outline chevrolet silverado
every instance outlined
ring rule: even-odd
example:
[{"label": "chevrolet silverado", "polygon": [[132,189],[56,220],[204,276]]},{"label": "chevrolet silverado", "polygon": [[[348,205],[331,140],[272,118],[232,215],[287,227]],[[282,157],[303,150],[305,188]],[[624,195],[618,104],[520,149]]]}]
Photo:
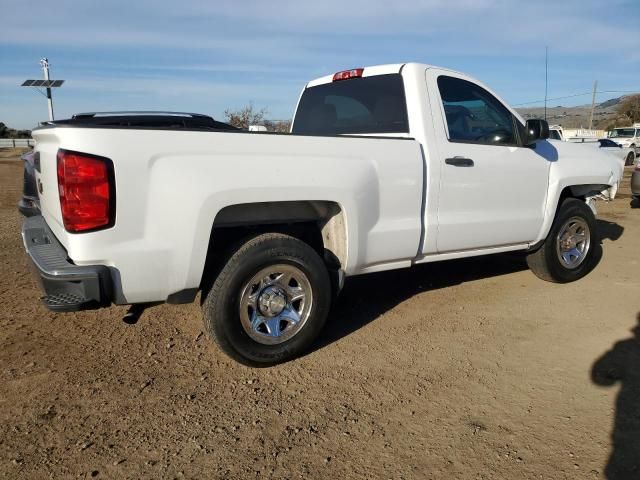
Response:
[{"label": "chevrolet silverado", "polygon": [[491,89],[468,75],[428,65],[409,63],[351,69],[308,82],[300,95],[290,134],[232,131],[208,125],[187,125],[90,122],[91,115],[47,123],[35,130],[34,166],[41,213],[25,219],[22,236],[44,290],[43,303],[52,310],[67,311],[106,307],[112,304],[189,303],[200,293],[206,330],[224,352],[242,363],[258,366],[286,361],[303,353],[319,334],[345,277],[407,267],[422,263],[503,252],[524,251],[531,270],[540,278],[554,282],[571,282],[584,276],[596,266],[598,243],[594,200],[614,198],[623,171],[620,162],[593,149],[571,143],[548,141],[548,125],[543,120],[524,120]]}]

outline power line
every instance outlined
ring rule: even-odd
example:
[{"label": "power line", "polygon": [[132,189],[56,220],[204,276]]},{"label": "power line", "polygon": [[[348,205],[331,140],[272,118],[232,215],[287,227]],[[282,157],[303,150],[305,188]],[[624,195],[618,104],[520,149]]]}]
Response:
[{"label": "power line", "polygon": [[[546,99],[547,101],[560,100],[564,99],[577,97],[582,96],[591,95],[594,93],[591,91],[587,92],[576,94],[559,97],[550,98]],[[636,94],[640,92],[637,91],[608,90],[604,91],[597,91],[596,94],[609,93],[632,93]],[[544,103],[546,101],[543,99],[539,100],[521,103],[517,104],[513,104],[514,107],[520,106],[540,103]]]}]

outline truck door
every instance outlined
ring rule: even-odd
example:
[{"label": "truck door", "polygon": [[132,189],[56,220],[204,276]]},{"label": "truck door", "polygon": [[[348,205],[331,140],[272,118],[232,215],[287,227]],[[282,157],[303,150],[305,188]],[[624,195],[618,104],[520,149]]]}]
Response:
[{"label": "truck door", "polygon": [[520,137],[523,126],[519,119],[490,91],[464,75],[437,69],[428,69],[426,73],[436,139],[441,175],[437,217],[438,221],[437,249],[440,253],[519,244],[533,241],[538,235],[542,225],[547,192],[550,161],[556,160],[549,153],[554,147],[533,149],[521,146]]}]

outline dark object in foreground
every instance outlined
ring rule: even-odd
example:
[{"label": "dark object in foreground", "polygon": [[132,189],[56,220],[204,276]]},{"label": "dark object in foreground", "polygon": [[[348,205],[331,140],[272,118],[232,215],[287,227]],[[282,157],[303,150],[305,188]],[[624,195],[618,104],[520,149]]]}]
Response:
[{"label": "dark object in foreground", "polygon": [[35,152],[32,150],[20,156],[24,163],[23,186],[23,195],[18,205],[19,212],[27,217],[31,217],[40,213],[40,207],[38,195],[37,186],[35,175],[35,164],[36,156]]}]

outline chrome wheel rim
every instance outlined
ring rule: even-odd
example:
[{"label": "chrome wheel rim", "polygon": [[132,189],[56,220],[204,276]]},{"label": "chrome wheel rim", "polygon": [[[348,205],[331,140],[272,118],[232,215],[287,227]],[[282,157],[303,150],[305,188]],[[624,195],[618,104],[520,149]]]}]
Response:
[{"label": "chrome wheel rim", "polygon": [[590,249],[590,230],[588,225],[585,220],[580,217],[572,217],[565,222],[559,232],[556,239],[556,253],[561,264],[565,267],[573,270],[583,263]]},{"label": "chrome wheel rim", "polygon": [[253,275],[249,281],[245,283],[241,290],[239,310],[241,323],[246,333],[256,342],[267,345],[273,345],[282,343],[290,339],[301,331],[309,317],[312,306],[313,297],[311,285],[305,273],[292,265],[284,264],[277,264],[265,268]]}]

